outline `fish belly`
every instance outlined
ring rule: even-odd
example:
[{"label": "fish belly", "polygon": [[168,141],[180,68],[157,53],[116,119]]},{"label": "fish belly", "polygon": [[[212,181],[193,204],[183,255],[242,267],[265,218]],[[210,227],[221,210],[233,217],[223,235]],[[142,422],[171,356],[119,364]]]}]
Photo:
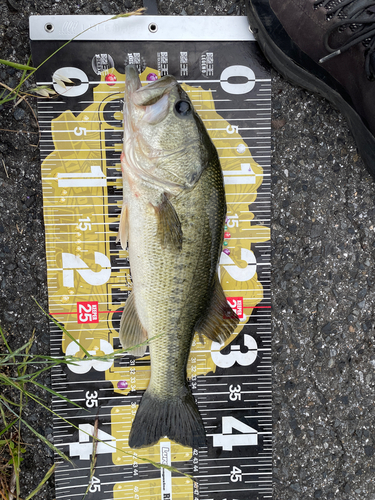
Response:
[{"label": "fish belly", "polygon": [[[133,290],[136,307],[140,321],[150,339],[151,363],[151,377],[149,390],[155,392],[173,396],[186,384],[186,366],[196,322],[202,313],[212,283],[211,268],[211,242],[207,235],[209,231],[209,225],[203,213],[186,200],[180,203],[182,210],[178,212],[181,223],[183,235],[182,249],[162,248],[158,234],[158,219],[150,206],[137,200],[130,208],[129,215],[130,220],[129,253],[133,284]],[[133,210],[137,215],[133,218]]]}]

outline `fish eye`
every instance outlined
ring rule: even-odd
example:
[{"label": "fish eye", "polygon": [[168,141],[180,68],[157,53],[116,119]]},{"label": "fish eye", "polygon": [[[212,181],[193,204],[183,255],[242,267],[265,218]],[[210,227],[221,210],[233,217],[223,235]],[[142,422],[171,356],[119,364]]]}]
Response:
[{"label": "fish eye", "polygon": [[192,110],[192,106],[191,105],[188,101],[180,100],[181,101],[177,101],[174,107],[176,112],[179,116],[186,116],[190,114]]}]

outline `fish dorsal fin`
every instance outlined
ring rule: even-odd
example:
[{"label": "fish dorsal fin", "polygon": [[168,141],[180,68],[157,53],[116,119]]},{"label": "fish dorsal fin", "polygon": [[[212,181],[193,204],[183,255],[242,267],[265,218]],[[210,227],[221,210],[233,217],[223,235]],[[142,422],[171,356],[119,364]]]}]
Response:
[{"label": "fish dorsal fin", "polygon": [[[134,293],[131,293],[125,304],[120,323],[119,337],[122,347],[126,349],[142,343],[147,340],[147,333],[141,324],[135,305]],[[129,351],[130,354],[136,357],[143,357],[146,351],[147,345],[143,345]]]},{"label": "fish dorsal fin", "polygon": [[174,248],[179,251],[182,249],[182,239],[183,235],[179,218],[173,206],[165,194],[163,194],[162,202],[155,208],[155,212],[158,218],[158,234],[163,248],[170,247]]},{"label": "fish dorsal fin", "polygon": [[120,241],[123,249],[126,250],[128,241],[128,211],[127,204],[123,203],[120,219],[119,228],[117,236],[116,243]]},{"label": "fish dorsal fin", "polygon": [[222,344],[234,331],[239,321],[237,314],[232,309],[228,303],[216,273],[214,280],[212,296],[206,311],[202,316],[198,322],[195,329],[199,336],[205,335],[208,339]]}]

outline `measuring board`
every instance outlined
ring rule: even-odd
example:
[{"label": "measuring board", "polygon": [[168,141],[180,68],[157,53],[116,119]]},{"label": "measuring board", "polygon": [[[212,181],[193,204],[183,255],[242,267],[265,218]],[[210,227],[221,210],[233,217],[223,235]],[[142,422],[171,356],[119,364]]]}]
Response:
[{"label": "measuring board", "polygon": [[[41,154],[49,301],[49,313],[93,356],[115,353],[111,359],[87,359],[78,344],[51,321],[51,352],[54,357],[77,356],[81,360],[74,365],[62,364],[52,370],[53,389],[80,407],[55,396],[52,409],[62,418],[54,418],[54,444],[73,461],[73,466],[56,455],[56,499],[82,499],[87,491],[87,500],[242,500],[272,498],[271,407],[270,246],[270,75],[244,17],[134,17],[109,20],[109,16],[38,16],[30,18],[30,33],[34,67],[38,65],[71,38],[87,30],[47,61],[36,73],[38,84],[52,86],[58,95],[53,99],[38,99],[38,116],[41,133]],[[150,361],[148,353],[141,359],[115,352],[121,348],[118,337],[121,313],[133,285],[128,255],[116,241],[123,195],[120,161],[123,133],[122,115],[125,65],[137,64],[143,86],[165,74],[172,74],[181,82],[202,119],[218,151],[223,169],[228,211],[219,270],[219,277],[228,301],[240,318],[239,326],[224,345],[194,337],[188,365],[188,378],[205,426],[208,446],[196,449],[181,446],[166,438],[151,447],[133,450],[128,447],[128,436],[137,407],[148,384]],[[172,466],[195,479],[164,468],[157,468],[144,459]],[[61,76],[69,77],[75,83],[64,89],[58,81]],[[93,435],[100,440],[93,453]]]}]

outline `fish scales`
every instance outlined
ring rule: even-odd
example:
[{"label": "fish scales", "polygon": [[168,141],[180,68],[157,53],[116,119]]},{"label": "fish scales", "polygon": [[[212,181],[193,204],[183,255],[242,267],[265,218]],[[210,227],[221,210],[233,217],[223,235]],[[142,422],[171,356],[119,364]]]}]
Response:
[{"label": "fish scales", "polygon": [[[157,234],[157,221],[155,215],[142,207],[138,208],[139,220],[134,230],[137,235],[138,247],[129,246],[129,251],[137,308],[141,322],[151,338],[156,335],[161,337],[149,343],[152,357],[150,389],[156,394],[167,390],[176,394],[185,383],[185,370],[195,325],[206,308],[218,257],[217,251],[212,256],[212,247],[218,248],[222,240],[222,232],[218,230],[211,241],[210,225],[213,217],[218,220],[214,225],[220,229],[225,212],[222,193],[218,196],[212,196],[211,189],[217,190],[222,185],[220,165],[215,161],[203,173],[200,180],[191,192],[182,194],[172,203],[180,219],[183,236],[181,252],[170,248],[162,248]],[[131,217],[129,223],[130,227],[129,240],[132,241],[133,231]],[[137,250],[142,247],[142,253]]]},{"label": "fish scales", "polygon": [[[150,382],[137,411],[129,438],[129,445],[135,448],[149,446],[165,436],[183,445],[200,446],[205,444],[204,426],[186,379],[186,367],[195,330],[214,340],[222,341],[231,334],[239,319],[228,305],[218,280],[216,272],[222,244],[226,206],[222,172],[216,150],[189,99],[173,77],[165,77],[143,89],[133,66],[126,68],[126,93],[124,147],[122,162],[124,185],[124,204],[119,233],[123,246],[128,245],[133,284],[133,290],[125,306],[120,329],[120,341],[126,349],[146,339],[150,339],[151,373]],[[144,355],[144,347],[132,352],[139,356]]]}]

